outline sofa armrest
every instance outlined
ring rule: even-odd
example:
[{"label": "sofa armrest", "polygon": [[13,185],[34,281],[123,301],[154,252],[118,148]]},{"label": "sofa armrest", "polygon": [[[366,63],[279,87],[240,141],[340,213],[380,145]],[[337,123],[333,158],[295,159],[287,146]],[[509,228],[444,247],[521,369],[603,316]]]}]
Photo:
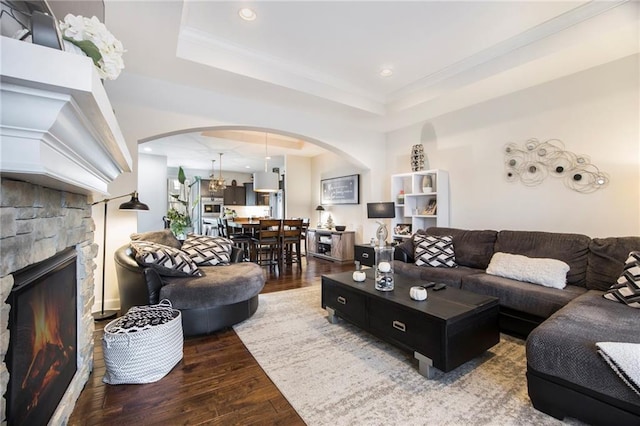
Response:
[{"label": "sofa armrest", "polygon": [[414,263],[414,259],[408,255],[405,251],[396,249],[394,252],[394,260],[403,261],[401,262],[408,263]]},{"label": "sofa armrest", "polygon": [[151,268],[144,268],[143,273],[146,283],[148,295],[148,304],[158,304],[160,291],[164,284],[161,277],[157,271]]}]

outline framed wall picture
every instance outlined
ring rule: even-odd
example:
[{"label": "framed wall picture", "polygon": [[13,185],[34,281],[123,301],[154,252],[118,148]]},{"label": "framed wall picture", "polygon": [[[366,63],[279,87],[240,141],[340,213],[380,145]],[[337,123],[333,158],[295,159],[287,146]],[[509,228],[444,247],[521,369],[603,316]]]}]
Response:
[{"label": "framed wall picture", "polygon": [[359,174],[352,175],[321,180],[321,204],[326,205],[351,204],[359,204]]}]

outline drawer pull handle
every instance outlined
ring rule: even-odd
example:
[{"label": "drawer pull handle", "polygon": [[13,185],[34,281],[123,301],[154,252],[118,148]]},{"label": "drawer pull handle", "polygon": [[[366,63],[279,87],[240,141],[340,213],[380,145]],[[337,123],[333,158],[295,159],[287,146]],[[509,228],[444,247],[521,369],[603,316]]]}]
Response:
[{"label": "drawer pull handle", "polygon": [[339,296],[338,295],[337,300],[340,304],[346,305],[347,302],[345,298],[341,296]]},{"label": "drawer pull handle", "polygon": [[362,258],[368,259],[369,258],[369,254],[367,253],[362,253]]},{"label": "drawer pull handle", "polygon": [[406,325],[403,323],[399,321],[394,320],[392,324],[394,328],[395,328],[403,332],[406,332]]}]

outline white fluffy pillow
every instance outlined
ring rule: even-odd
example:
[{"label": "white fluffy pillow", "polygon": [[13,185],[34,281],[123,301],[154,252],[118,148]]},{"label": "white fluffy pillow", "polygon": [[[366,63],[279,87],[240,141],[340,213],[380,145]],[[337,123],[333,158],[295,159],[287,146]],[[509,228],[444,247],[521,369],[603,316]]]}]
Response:
[{"label": "white fluffy pillow", "polygon": [[526,256],[497,252],[492,257],[486,273],[545,286],[559,289],[563,289],[566,285],[566,275],[570,268],[565,262],[556,259],[544,258],[530,258]]}]

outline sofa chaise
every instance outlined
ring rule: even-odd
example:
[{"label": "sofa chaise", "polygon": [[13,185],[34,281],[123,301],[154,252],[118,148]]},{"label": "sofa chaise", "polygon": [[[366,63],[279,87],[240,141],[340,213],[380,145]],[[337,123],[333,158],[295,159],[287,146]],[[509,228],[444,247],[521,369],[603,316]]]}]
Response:
[{"label": "sofa chaise", "polygon": [[[394,264],[395,272],[411,276],[422,281],[435,281],[474,292],[498,297],[500,305],[500,327],[504,332],[526,337],[528,392],[534,407],[557,418],[572,417],[593,424],[640,424],[640,396],[624,383],[598,353],[596,342],[623,342],[640,344],[640,310],[602,297],[620,276],[629,252],[640,250],[640,237],[594,238],[576,234],[518,231],[468,230],[434,227],[416,232],[417,236],[450,237],[457,267],[440,267],[418,266],[415,262],[415,235],[396,247]],[[549,287],[493,274],[487,271],[496,253],[525,256],[534,259],[549,259],[560,260],[569,266],[566,276],[566,285],[563,289]]]}]

